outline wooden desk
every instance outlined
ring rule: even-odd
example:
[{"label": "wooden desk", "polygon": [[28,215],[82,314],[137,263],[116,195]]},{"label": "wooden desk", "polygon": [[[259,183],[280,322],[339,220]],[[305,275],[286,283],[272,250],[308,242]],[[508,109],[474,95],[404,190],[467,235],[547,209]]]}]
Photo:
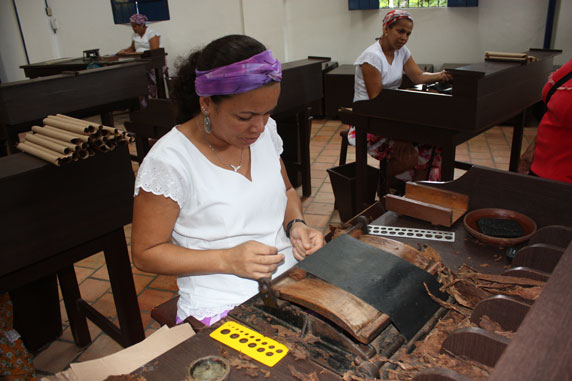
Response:
[{"label": "wooden desk", "polygon": [[100,57],[96,59],[74,58],[68,58],[58,59],[19,66],[24,70],[25,76],[31,79],[41,77],[63,74],[67,72],[75,72],[87,70],[90,65],[93,67],[105,67],[130,63],[142,62],[146,64],[148,69],[155,72],[158,94],[158,98],[163,99],[167,97],[166,93],[165,80],[163,73],[163,67],[166,65],[165,60],[167,55],[164,48],[149,50],[137,55],[112,56],[108,57]]},{"label": "wooden desk", "polygon": [[510,171],[516,171],[520,154],[525,116],[525,109],[540,101],[542,89],[553,67],[553,57],[562,51],[535,49],[527,53],[538,58],[537,62],[520,63],[487,61],[451,70],[453,77],[453,95],[404,90],[384,90],[375,99],[353,103],[353,111],[346,120],[356,126],[356,154],[357,170],[356,191],[359,205],[364,207],[367,150],[366,135],[371,133],[396,139],[436,145],[442,148],[442,180],[452,180],[454,172],[456,146],[500,123],[520,114],[519,122],[514,129],[511,150]]},{"label": "wooden desk", "polygon": [[[539,298],[535,302],[493,370],[490,380],[560,380],[569,378],[572,361],[572,352],[568,350],[572,342],[572,330],[569,325],[572,318],[572,279],[569,274],[572,263],[572,244],[570,244],[557,265]],[[572,226],[572,184],[549,180],[503,171],[474,166],[465,175],[454,181],[440,184],[428,183],[431,187],[453,191],[469,195],[469,211],[482,208],[501,208],[517,211],[525,214],[534,220],[539,228],[551,225]],[[465,231],[461,217],[451,228],[438,227],[439,230],[455,231],[455,243],[396,237],[395,239],[414,246],[428,244],[438,252],[449,267],[456,268],[465,263],[481,272],[500,274],[509,264],[505,249],[479,242]],[[437,229],[428,223],[405,216],[398,216],[392,212],[387,212],[373,222],[374,224],[427,229]]]},{"label": "wooden desk", "polygon": [[[189,364],[195,360],[204,356],[215,355],[221,356],[225,352],[229,361],[240,361],[239,353],[227,346],[211,338],[209,334],[224,322],[222,321],[199,332],[189,339],[131,373],[143,376],[147,381],[180,380],[185,380],[185,372]],[[246,368],[238,370],[235,364],[232,368],[228,380],[260,380],[288,380],[295,379],[288,367],[293,367],[299,372],[307,376],[314,371],[321,381],[340,380],[339,376],[334,373],[319,366],[308,359],[301,359],[296,360],[293,354],[289,353],[272,368],[266,366],[253,360],[247,362],[255,366],[256,370]],[[268,334],[276,331],[270,322],[258,319],[254,329],[268,337],[279,340],[276,336]],[[230,320],[227,317],[224,321]]]},{"label": "wooden desk", "polygon": [[[572,331],[568,328],[572,313],[572,289],[570,285],[569,269],[572,258],[572,244],[557,266],[539,299],[534,304],[529,314],[536,321],[530,324],[528,315],[493,372],[493,377],[500,373],[499,379],[516,380],[526,378],[525,374],[538,374],[537,379],[564,379],[569,366],[572,354],[566,349],[572,341]],[[389,357],[408,342],[388,339],[379,344],[385,352],[381,355],[373,350],[374,342],[360,348],[359,354],[350,357],[339,354],[356,344],[342,334],[345,340],[336,341],[336,332],[342,331],[332,325],[328,331],[317,324],[319,316],[303,309],[287,308],[278,317],[263,306],[259,297],[255,296],[230,312],[228,319],[233,319],[274,339],[280,334],[292,338],[312,334],[311,338],[324,337],[328,338],[327,344],[318,340],[300,340],[309,355],[303,360],[293,361],[293,354],[288,354],[275,368],[269,369],[253,361],[249,361],[261,369],[270,371],[270,379],[293,379],[284,367],[291,364],[304,374],[324,368],[330,371],[318,371],[319,380],[341,379],[346,371],[359,369],[359,365],[372,364],[372,373],[376,375],[374,364],[378,355]],[[554,181],[474,166],[462,177],[452,182],[429,185],[436,188],[469,194],[470,210],[487,207],[507,208],[525,213],[537,222],[539,227],[550,225],[572,225],[572,205],[568,202],[572,196],[572,185]],[[467,263],[480,271],[497,274],[505,270],[507,263],[504,250],[478,242],[464,231],[463,223],[460,219],[451,228],[457,235],[454,243],[401,238],[395,238],[416,247],[427,243],[441,254],[446,264],[456,269],[461,263]],[[236,359],[237,353],[207,336],[219,325],[200,331],[201,332],[132,373],[144,376],[147,380],[183,379],[185,367],[194,360],[203,356],[228,354],[232,359]],[[428,223],[388,212],[375,219],[373,223],[397,226],[436,229]],[[251,380],[244,370],[238,370],[235,365],[231,372],[231,380]],[[263,373],[259,372],[252,379],[266,379]],[[525,356],[531,360],[524,364],[519,359]],[[371,207],[365,214],[381,210]],[[545,317],[555,324],[544,325]],[[537,349],[535,342],[540,343],[541,347]],[[539,193],[545,197],[538,198]],[[514,375],[509,374],[512,368]]]},{"label": "wooden desk", "polygon": [[112,111],[130,108],[139,108],[139,96],[147,95],[147,70],[145,62],[135,62],[76,72],[68,75],[63,74],[0,84],[0,136],[7,140],[8,148],[13,147],[18,140],[18,133],[28,131],[33,124],[42,125],[41,120],[51,114],[61,113],[80,118],[93,115],[102,114],[102,124],[113,125]]},{"label": "wooden desk", "polygon": [[[53,318],[21,295],[19,290],[43,278],[58,277],[74,340],[79,347],[87,345],[91,340],[87,326],[86,317],[90,319],[121,345],[128,346],[144,339],[144,335],[123,227],[131,222],[134,177],[127,145],[120,145],[113,151],[106,153],[97,152],[96,156],[60,167],[55,166],[23,153],[15,154],[0,158],[0,209],[3,217],[0,221],[0,256],[2,264],[0,268],[0,291],[11,291],[15,306],[15,323],[26,342],[32,342],[41,346],[34,338],[35,331],[43,332],[44,325],[37,322]],[[118,328],[81,298],[73,264],[100,251],[104,252],[120,328]],[[41,299],[44,294],[41,289],[36,289],[36,298]],[[59,301],[56,293],[55,302],[59,313]]]}]

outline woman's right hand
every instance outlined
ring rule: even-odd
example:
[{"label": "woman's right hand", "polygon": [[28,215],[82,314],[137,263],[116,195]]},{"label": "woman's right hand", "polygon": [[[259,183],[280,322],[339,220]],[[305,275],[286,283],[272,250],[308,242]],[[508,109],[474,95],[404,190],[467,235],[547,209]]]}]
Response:
[{"label": "woman's right hand", "polygon": [[277,252],[277,248],[255,241],[249,241],[228,250],[225,260],[230,273],[245,278],[253,279],[270,278],[276,270],[278,266],[284,259],[284,255]]}]

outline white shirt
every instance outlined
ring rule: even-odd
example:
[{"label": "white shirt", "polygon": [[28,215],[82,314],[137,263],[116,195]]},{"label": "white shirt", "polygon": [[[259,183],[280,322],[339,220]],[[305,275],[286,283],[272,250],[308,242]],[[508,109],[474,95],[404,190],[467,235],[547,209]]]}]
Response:
[{"label": "white shirt", "polygon": [[412,55],[406,46],[395,51],[393,61],[390,66],[385,55],[382,50],[380,43],[377,41],[368,47],[357,59],[354,64],[355,68],[354,87],[354,95],[353,102],[361,100],[368,100],[369,98],[363,77],[361,65],[367,63],[380,71],[382,80],[382,87],[385,89],[397,89],[401,84],[403,72],[403,66]]},{"label": "white shirt", "polygon": [[[150,49],[150,45],[149,40],[156,36],[161,36],[155,30],[148,26],[146,28],[144,35],[142,36],[136,33],[133,33],[132,38],[134,45],[135,52],[140,53]],[[161,40],[159,40],[160,44],[159,48],[163,47]]]},{"label": "white shirt", "polygon": [[[280,155],[282,151],[282,141],[277,132],[275,120],[269,119],[264,131],[256,142],[250,146],[252,182],[239,173],[221,168],[210,161],[175,127],[155,144],[145,158],[138,172],[135,184],[135,196],[140,189],[170,198],[179,203],[180,211],[172,233],[172,242],[177,245],[198,250],[231,248],[250,240],[254,240],[275,247],[285,255],[285,260],[274,275],[278,275],[293,266],[296,262],[292,252],[292,246],[282,227],[287,201],[285,185],[281,174]],[[238,305],[258,293],[258,282],[228,274],[211,274],[178,277],[179,298],[177,315],[181,320],[191,315],[200,320],[221,313]]]}]

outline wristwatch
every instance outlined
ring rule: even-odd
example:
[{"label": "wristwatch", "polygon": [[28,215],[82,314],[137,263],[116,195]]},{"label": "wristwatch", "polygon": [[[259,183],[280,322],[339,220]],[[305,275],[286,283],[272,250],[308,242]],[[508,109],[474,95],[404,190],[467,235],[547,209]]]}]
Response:
[{"label": "wristwatch", "polygon": [[304,223],[302,224],[307,225],[305,221],[302,219],[297,218],[292,220],[287,224],[285,231],[286,236],[289,238],[290,238],[290,231],[294,223],[299,222]]}]

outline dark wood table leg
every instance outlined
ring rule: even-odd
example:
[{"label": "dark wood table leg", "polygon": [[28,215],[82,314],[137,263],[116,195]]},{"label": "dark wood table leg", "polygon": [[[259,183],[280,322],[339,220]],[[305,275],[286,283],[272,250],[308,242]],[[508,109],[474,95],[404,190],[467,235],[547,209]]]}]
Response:
[{"label": "dark wood table leg", "polygon": [[366,184],[367,160],[367,136],[366,129],[361,127],[356,127],[356,193],[356,207],[359,211],[363,210],[368,206],[366,203],[367,198],[366,193],[367,189]]},{"label": "dark wood table leg", "polygon": [[91,343],[91,338],[88,327],[86,318],[80,311],[78,307],[78,301],[81,297],[76,275],[73,264],[58,271],[58,277],[60,284],[60,288],[67,313],[73,338],[76,345],[80,347],[84,347]]},{"label": "dark wood table leg", "polygon": [[108,126],[114,126],[114,121],[113,114],[110,110],[109,112],[105,112],[100,114],[102,124]]},{"label": "dark wood table leg", "polygon": [[453,144],[448,144],[442,147],[442,157],[441,180],[444,181],[449,181],[454,179],[455,158],[456,146]]},{"label": "dark wood table leg", "polygon": [[520,115],[518,122],[514,126],[512,139],[510,159],[509,167],[509,171],[513,172],[517,172],[520,159],[522,144],[523,132],[526,119],[526,108]]},{"label": "dark wood table leg", "polygon": [[137,296],[132,275],[131,265],[129,257],[123,229],[119,229],[107,235],[104,251],[105,258],[116,308],[120,329],[127,345],[133,345],[143,340],[145,336],[138,303]]},{"label": "dark wood table leg", "polygon": [[312,191],[311,184],[311,175],[310,152],[311,119],[310,114],[310,107],[303,112],[299,112],[297,115],[300,132],[300,152],[301,164],[300,168],[301,172],[303,197],[309,197]]}]

